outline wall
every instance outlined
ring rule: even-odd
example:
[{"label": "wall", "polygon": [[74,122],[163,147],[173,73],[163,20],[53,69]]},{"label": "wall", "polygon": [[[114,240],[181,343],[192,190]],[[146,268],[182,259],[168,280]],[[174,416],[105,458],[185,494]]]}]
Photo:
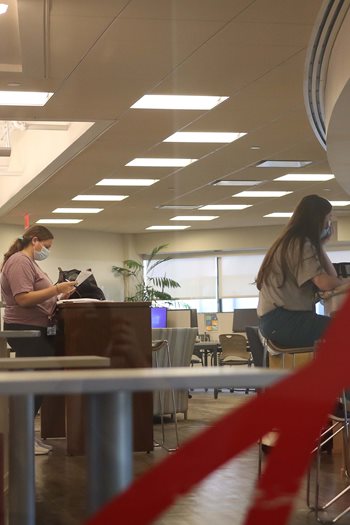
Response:
[{"label": "wall", "polygon": [[184,231],[180,233],[169,232],[140,234],[135,235],[135,246],[137,253],[142,254],[150,253],[153,247],[159,245],[168,243],[167,253],[188,253],[222,251],[247,250],[264,250],[269,247],[280,233],[283,225],[279,226],[253,227],[212,230],[190,231]]},{"label": "wall", "polygon": [[[218,341],[219,335],[226,333],[232,333],[233,319],[233,313],[217,313],[218,327],[217,331],[206,332],[210,335],[210,341]],[[201,313],[198,313],[198,332],[202,334],[206,333],[205,320],[205,314]]]}]

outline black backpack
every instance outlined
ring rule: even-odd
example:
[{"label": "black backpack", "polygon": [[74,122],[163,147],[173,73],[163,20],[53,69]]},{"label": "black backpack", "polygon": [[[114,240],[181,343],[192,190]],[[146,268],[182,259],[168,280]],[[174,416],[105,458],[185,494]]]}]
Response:
[{"label": "black backpack", "polygon": [[[70,299],[85,298],[89,298],[101,300],[105,300],[105,296],[102,290],[98,286],[94,276],[91,275],[77,287],[75,291],[70,295]],[[60,267],[58,268],[59,272],[58,283],[66,281],[75,281],[80,271],[76,269],[67,270],[63,270]],[[87,269],[90,271],[92,269]]]}]

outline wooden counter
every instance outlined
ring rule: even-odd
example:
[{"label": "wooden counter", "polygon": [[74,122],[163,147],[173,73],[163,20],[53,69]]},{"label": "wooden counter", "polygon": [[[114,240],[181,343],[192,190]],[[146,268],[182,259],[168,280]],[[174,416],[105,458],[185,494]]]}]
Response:
[{"label": "wooden counter", "polygon": [[[80,302],[66,301],[59,305],[58,318],[57,353],[61,355],[92,355],[105,356],[111,358],[111,368],[140,368],[152,366],[151,325],[150,308],[150,303],[112,302],[107,301],[89,302]],[[45,399],[41,411],[41,427],[42,437],[58,437],[67,435],[67,450],[70,455],[82,454],[85,448],[84,437],[84,417],[83,400],[81,396],[68,396],[64,399],[58,396]],[[134,451],[148,451],[153,449],[153,400],[152,393],[135,393],[134,398]],[[66,406],[66,433],[65,430],[65,404]]]}]

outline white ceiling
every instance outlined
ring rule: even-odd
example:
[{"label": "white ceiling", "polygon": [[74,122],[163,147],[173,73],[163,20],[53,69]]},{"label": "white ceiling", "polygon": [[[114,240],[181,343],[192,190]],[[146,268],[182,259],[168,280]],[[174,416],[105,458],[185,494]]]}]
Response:
[{"label": "white ceiling", "polygon": [[[176,215],[209,214],[209,212],[158,209],[159,205],[254,204],[245,210],[213,213],[221,218],[210,222],[190,222],[191,229],[212,229],[283,223],[284,219],[262,218],[265,214],[275,211],[291,211],[303,195],[317,193],[331,200],[347,200],[348,196],[335,180],[321,183],[272,182],[274,178],[295,170],[257,168],[255,163],[267,159],[312,160],[312,165],[301,171],[311,173],[330,173],[326,154],[314,136],[306,115],[303,97],[303,80],[306,50],[320,4],[318,0],[123,0],[11,0],[7,14],[0,17],[0,90],[12,89],[53,91],[54,95],[44,107],[0,107],[0,120],[36,121],[95,121],[94,130],[73,153],[54,165],[0,208],[0,223],[23,225],[23,216],[28,211],[32,223],[41,218],[58,217],[51,213],[54,208],[80,206],[70,200],[79,193],[121,193],[131,195],[127,200],[115,203],[82,203],[86,206],[104,207],[99,215],[83,216],[84,221],[74,228],[126,233],[141,233],[149,226],[175,224],[170,218]],[[188,94],[229,96],[228,100],[210,111],[136,110],[129,107],[145,94]],[[161,142],[178,130],[195,131],[239,131],[248,133],[233,144],[178,144]],[[255,189],[294,191],[290,195],[275,199],[252,199],[232,198],[233,194],[248,188],[213,187],[212,182],[220,178],[245,180],[258,179],[265,181]],[[124,166],[135,157],[178,157],[199,158],[197,162],[183,169],[130,167]],[[148,188],[107,188],[94,186],[100,179],[113,177],[132,178],[158,178],[160,182]],[[335,212],[335,216],[350,214],[345,208]]]}]

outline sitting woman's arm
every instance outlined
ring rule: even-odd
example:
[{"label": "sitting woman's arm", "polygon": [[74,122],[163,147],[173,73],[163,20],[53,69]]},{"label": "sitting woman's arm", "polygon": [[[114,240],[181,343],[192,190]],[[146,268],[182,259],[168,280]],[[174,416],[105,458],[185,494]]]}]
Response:
[{"label": "sitting woman's arm", "polygon": [[335,275],[335,276],[324,272],[317,275],[312,279],[312,281],[319,290],[324,291],[329,291],[334,289],[343,284],[343,281]]}]

